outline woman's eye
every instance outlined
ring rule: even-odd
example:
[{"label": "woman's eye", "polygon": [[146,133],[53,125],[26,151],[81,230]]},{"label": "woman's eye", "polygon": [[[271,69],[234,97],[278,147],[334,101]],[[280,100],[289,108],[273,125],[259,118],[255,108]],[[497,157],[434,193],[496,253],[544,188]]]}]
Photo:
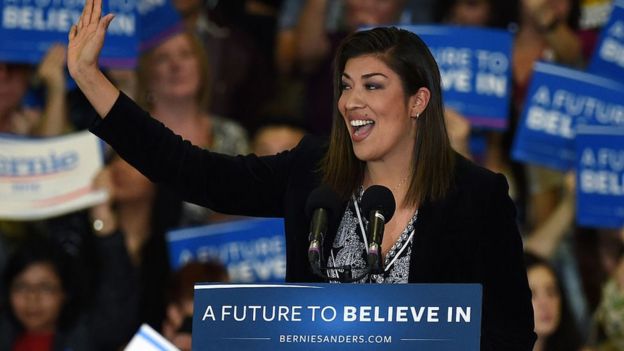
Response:
[{"label": "woman's eye", "polygon": [[343,82],[341,82],[340,87],[340,89],[341,91],[350,89],[350,87],[347,83]]},{"label": "woman's eye", "polygon": [[378,84],[370,83],[365,84],[365,86],[366,90],[376,90],[381,88],[382,86]]}]

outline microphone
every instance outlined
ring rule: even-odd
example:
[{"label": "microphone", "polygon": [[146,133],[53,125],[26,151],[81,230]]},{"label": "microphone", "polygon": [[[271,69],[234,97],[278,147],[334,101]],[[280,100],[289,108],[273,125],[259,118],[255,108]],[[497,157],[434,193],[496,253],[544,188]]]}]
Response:
[{"label": "microphone", "polygon": [[311,218],[309,237],[310,243],[308,251],[308,256],[309,262],[312,268],[316,273],[320,274],[321,268],[321,263],[323,240],[328,228],[328,224],[334,221],[340,212],[341,201],[337,194],[328,186],[323,184],[312,191],[307,200],[305,210],[307,217]]},{"label": "microphone", "polygon": [[388,188],[380,185],[373,185],[364,192],[362,199],[362,204],[363,212],[369,214],[368,239],[369,237],[368,258],[368,264],[372,273],[379,273],[383,270],[381,258],[381,245],[384,232],[385,223],[390,221],[395,211],[396,206],[393,194]]}]

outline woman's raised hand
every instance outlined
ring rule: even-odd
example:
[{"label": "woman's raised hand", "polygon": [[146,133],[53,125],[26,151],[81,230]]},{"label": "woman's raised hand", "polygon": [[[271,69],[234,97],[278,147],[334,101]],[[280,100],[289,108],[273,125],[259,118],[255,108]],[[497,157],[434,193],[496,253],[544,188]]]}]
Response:
[{"label": "woman's raised hand", "polygon": [[101,17],[102,0],[87,0],[80,17],[78,23],[72,26],[69,33],[69,38],[67,62],[70,74],[76,79],[82,74],[89,74],[98,69],[98,58],[103,45],[106,31],[114,16],[111,14]]},{"label": "woman's raised hand", "polygon": [[106,31],[114,16],[111,14],[101,17],[102,0],[86,0],[83,11],[77,24],[72,26],[69,33],[69,41],[67,53],[67,63],[70,74],[96,111],[102,117],[106,116],[119,96],[119,91],[104,75],[98,67],[98,60],[104,41]]}]

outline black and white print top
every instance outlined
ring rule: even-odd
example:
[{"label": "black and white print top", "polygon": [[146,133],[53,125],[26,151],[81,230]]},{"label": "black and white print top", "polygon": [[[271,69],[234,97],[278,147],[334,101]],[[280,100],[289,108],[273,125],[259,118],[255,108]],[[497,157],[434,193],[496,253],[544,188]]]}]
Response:
[{"label": "black and white print top", "polygon": [[[356,277],[363,274],[366,270],[368,240],[366,236],[366,230],[369,222],[365,214],[361,212],[361,200],[364,189],[360,189],[358,196],[353,196],[346,209],[339,225],[335,239],[327,261],[327,267],[352,267],[351,276]],[[413,239],[415,225],[417,218],[418,211],[417,209],[406,227],[384,258],[384,274],[372,274],[364,276],[358,283],[408,283],[411,250],[411,243]],[[327,274],[338,283],[343,277],[343,272],[336,269],[328,269]]]}]

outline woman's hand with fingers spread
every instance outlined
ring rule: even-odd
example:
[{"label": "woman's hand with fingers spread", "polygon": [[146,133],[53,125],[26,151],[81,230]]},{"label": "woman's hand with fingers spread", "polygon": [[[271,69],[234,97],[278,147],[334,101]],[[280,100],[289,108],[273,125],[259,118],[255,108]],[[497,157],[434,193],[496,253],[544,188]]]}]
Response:
[{"label": "woman's hand with fingers spread", "polygon": [[67,58],[69,71],[73,78],[78,80],[82,74],[89,74],[98,70],[98,61],[99,55],[104,43],[105,34],[108,27],[114,16],[111,14],[101,17],[102,0],[87,0],[80,18],[77,24],[73,25],[69,33],[68,56]]},{"label": "woman's hand with fingers spread", "polygon": [[67,53],[67,63],[70,74],[80,89],[97,112],[102,117],[106,116],[119,96],[119,90],[103,75],[98,66],[98,59],[104,43],[105,33],[114,16],[111,14],[101,17],[102,0],[87,0],[82,13],[77,24],[72,26],[69,33],[69,41]]}]

